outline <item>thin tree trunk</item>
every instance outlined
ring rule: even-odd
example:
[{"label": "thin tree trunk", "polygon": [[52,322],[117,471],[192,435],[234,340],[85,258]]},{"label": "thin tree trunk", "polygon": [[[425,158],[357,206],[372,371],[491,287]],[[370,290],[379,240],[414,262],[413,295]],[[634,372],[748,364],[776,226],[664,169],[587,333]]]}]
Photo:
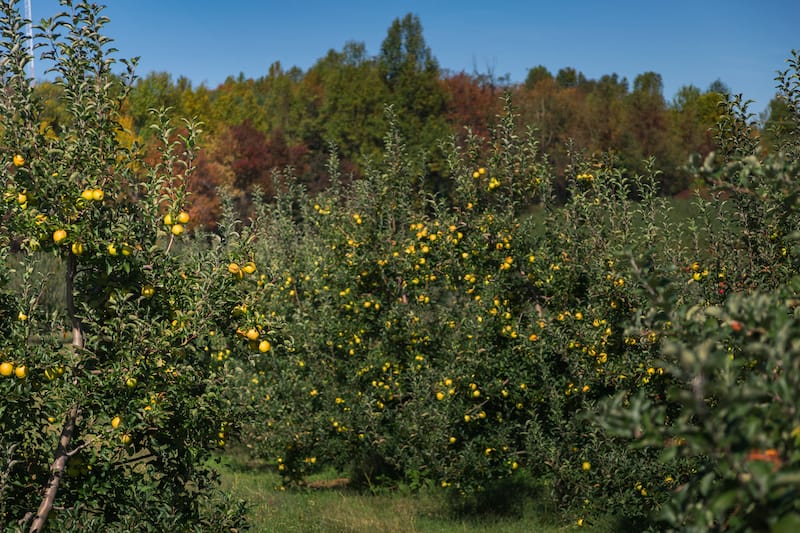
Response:
[{"label": "thin tree trunk", "polygon": [[55,459],[51,467],[51,473],[47,488],[43,499],[38,509],[31,526],[30,533],[38,533],[42,532],[49,513],[53,507],[60,483],[62,477],[64,473],[69,456],[69,447],[75,427],[77,418],[80,410],[76,404],[69,411],[60,436],[59,443],[56,450]]},{"label": "thin tree trunk", "polygon": [[[56,451],[54,461],[50,468],[51,472],[49,481],[42,500],[30,528],[30,533],[41,533],[44,529],[47,518],[54,505],[57,494],[70,454],[70,445],[80,411],[79,405],[75,404],[70,409],[67,414]],[[65,291],[67,314],[71,323],[73,336],[72,343],[75,348],[82,349],[84,345],[82,326],[80,319],[76,316],[74,302],[74,282],[77,269],[77,260],[74,254],[68,252],[67,261]]]}]

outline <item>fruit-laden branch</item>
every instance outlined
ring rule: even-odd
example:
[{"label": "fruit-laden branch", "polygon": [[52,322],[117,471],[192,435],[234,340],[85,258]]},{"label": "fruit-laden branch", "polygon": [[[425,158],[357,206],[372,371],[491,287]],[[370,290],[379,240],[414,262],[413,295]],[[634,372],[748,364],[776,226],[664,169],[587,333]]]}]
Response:
[{"label": "fruit-laden branch", "polygon": [[[80,411],[79,405],[75,404],[70,408],[63,426],[51,470],[50,478],[44,495],[31,526],[30,533],[40,533],[43,529],[50,511],[53,507],[64,471],[68,460],[71,455],[69,448]],[[84,348],[82,324],[75,312],[74,299],[74,282],[77,270],[77,257],[68,251],[67,261],[65,290],[67,313],[71,323],[73,336],[72,345],[79,350]]]}]

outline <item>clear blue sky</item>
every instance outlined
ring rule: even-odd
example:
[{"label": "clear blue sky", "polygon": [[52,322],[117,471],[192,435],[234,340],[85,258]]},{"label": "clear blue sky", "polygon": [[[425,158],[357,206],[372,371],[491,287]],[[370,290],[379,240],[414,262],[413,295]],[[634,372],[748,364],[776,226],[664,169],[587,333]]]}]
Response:
[{"label": "clear blue sky", "polygon": [[[630,82],[641,72],[654,71],[663,76],[665,97],[669,102],[681,86],[692,84],[704,90],[718,78],[734,92],[756,101],[750,110],[760,113],[775,94],[775,72],[785,68],[791,49],[800,49],[800,0],[624,1],[580,0],[563,1],[443,0],[395,1],[373,0],[304,1],[168,0],[105,0],[110,21],[106,29],[122,57],[140,56],[139,75],[158,70],[189,78],[196,85],[216,86],[230,75],[256,78],[267,74],[269,65],[278,60],[286,68],[296,66],[306,70],[331,49],[340,50],[348,40],[364,42],[370,55],[376,55],[392,21],[410,12],[420,16],[426,41],[443,69],[510,76],[511,82],[523,82],[530,68],[542,64],[554,74],[562,67],[573,67],[592,79],[615,72]],[[31,0],[34,21],[53,14],[58,8],[58,0]]]}]

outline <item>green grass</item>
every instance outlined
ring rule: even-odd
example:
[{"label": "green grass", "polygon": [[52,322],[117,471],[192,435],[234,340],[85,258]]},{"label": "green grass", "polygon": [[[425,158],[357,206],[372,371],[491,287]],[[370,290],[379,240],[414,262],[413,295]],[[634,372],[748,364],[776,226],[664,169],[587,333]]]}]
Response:
[{"label": "green grass", "polygon": [[[376,494],[350,488],[334,473],[310,479],[308,484],[312,487],[279,490],[280,478],[272,469],[246,461],[241,454],[232,453],[225,456],[220,467],[222,489],[233,497],[245,500],[250,508],[250,520],[253,532],[310,533],[360,532],[407,533],[419,532],[442,533],[521,533],[534,531],[544,533],[578,530],[585,531],[609,532],[618,530],[612,518],[604,517],[587,521],[585,527],[578,528],[574,521],[566,523],[559,519],[553,509],[546,508],[532,495],[519,502],[507,516],[489,512],[477,513],[456,513],[448,503],[443,491],[429,489],[413,493],[409,491],[382,491]],[[514,499],[517,495],[510,490],[508,494],[497,494],[498,499]]]}]

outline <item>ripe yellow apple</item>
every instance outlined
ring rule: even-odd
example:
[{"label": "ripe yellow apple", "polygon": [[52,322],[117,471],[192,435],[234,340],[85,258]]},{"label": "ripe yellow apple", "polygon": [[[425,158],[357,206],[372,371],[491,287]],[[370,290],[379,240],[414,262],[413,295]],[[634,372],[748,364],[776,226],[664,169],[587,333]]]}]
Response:
[{"label": "ripe yellow apple", "polygon": [[109,255],[114,256],[118,255],[118,251],[116,247],[113,243],[110,243],[107,248]]},{"label": "ripe yellow apple", "polygon": [[67,237],[67,233],[64,229],[59,229],[53,232],[53,239],[56,244],[58,244],[62,242]]},{"label": "ripe yellow apple", "polygon": [[130,443],[131,442],[131,438],[130,434],[126,433],[122,435],[121,434],[120,440],[123,445],[126,445]]},{"label": "ripe yellow apple", "polygon": [[9,362],[5,361],[0,364],[0,376],[9,377],[14,373],[14,365]]},{"label": "ripe yellow apple", "polygon": [[91,189],[84,189],[81,194],[81,198],[87,201],[92,201],[93,199],[93,190]]},{"label": "ripe yellow apple", "polygon": [[258,348],[261,353],[265,353],[270,351],[271,349],[271,345],[269,341],[267,340],[263,340],[259,343]]},{"label": "ripe yellow apple", "polygon": [[177,216],[177,221],[181,224],[186,224],[189,222],[190,218],[189,214],[185,211],[181,211]]},{"label": "ripe yellow apple", "polygon": [[116,416],[112,419],[111,424],[112,428],[116,429],[120,426],[121,422],[121,418],[118,416]]},{"label": "ripe yellow apple", "polygon": [[154,294],[154,287],[151,285],[144,285],[141,290],[141,293],[143,297],[148,298],[152,297]]},{"label": "ripe yellow apple", "polygon": [[92,200],[97,201],[102,201],[104,197],[104,192],[102,189],[98,188],[91,191],[92,199]]},{"label": "ripe yellow apple", "polygon": [[27,315],[22,311],[21,310],[18,314],[18,320],[21,321],[25,321],[28,319],[28,315]]},{"label": "ripe yellow apple", "polygon": [[254,328],[249,328],[251,329],[248,329],[245,335],[249,340],[253,341],[257,340],[259,336],[259,332]]},{"label": "ripe yellow apple", "polygon": [[27,371],[27,367],[23,365],[21,365],[16,367],[14,371],[17,378],[20,379],[25,379],[28,375]]},{"label": "ripe yellow apple", "polygon": [[23,156],[19,154],[17,154],[13,156],[13,163],[16,167],[20,167],[24,165],[25,164],[25,160]]},{"label": "ripe yellow apple", "polygon": [[19,194],[18,192],[17,202],[21,205],[26,203],[28,199],[27,196],[26,192],[20,192]]},{"label": "ripe yellow apple", "polygon": [[130,377],[126,379],[126,386],[129,388],[135,388],[138,382],[136,378],[134,377]]},{"label": "ripe yellow apple", "polygon": [[233,262],[228,265],[228,270],[231,274],[236,275],[242,276],[242,273],[241,268],[237,263]]},{"label": "ripe yellow apple", "polygon": [[176,224],[172,226],[171,231],[173,235],[178,236],[184,233],[184,226],[181,224]]},{"label": "ripe yellow apple", "polygon": [[71,250],[74,255],[81,255],[84,251],[84,247],[82,243],[80,242],[74,242],[71,247]]},{"label": "ripe yellow apple", "polygon": [[173,224],[173,220],[171,214],[167,213],[164,217],[163,220],[164,224],[168,226],[172,226]]},{"label": "ripe yellow apple", "polygon": [[242,269],[245,273],[250,274],[254,273],[256,270],[256,266],[254,262],[250,261],[249,260],[242,268]]}]

